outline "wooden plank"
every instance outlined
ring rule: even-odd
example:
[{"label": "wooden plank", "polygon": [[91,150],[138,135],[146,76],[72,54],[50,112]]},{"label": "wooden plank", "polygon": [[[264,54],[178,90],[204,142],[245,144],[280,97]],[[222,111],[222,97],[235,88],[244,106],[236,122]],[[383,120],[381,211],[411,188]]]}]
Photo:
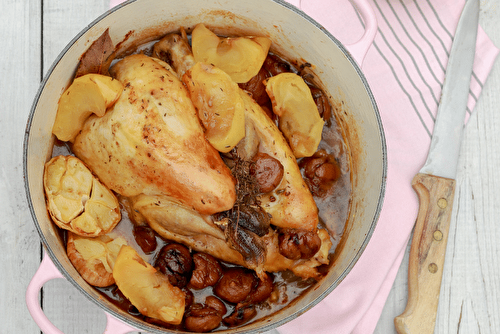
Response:
[{"label": "wooden plank", "polygon": [[29,212],[23,186],[22,149],[25,126],[33,98],[40,82],[40,62],[41,58],[40,47],[41,35],[40,2],[35,0],[23,1],[8,0],[0,2],[2,47],[0,53],[0,76],[1,80],[0,99],[2,106],[0,122],[0,149],[1,155],[0,188],[0,250],[2,257],[0,264],[1,279],[0,290],[0,322],[4,333],[34,333],[38,330],[27,310],[24,297],[27,285],[38,267],[40,255],[40,242]]}]

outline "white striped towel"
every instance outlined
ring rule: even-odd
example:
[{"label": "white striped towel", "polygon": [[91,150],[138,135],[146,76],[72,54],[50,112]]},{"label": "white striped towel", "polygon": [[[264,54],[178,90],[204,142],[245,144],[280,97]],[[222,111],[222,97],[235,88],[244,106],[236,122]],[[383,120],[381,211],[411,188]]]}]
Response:
[{"label": "white striped towel", "polygon": [[[388,155],[388,171],[386,193],[382,211],[377,227],[365,251],[353,269],[339,286],[321,302],[308,312],[278,329],[281,333],[292,334],[312,333],[319,334],[362,334],[373,333],[399,268],[417,215],[418,200],[411,186],[411,180],[423,165],[427,154],[453,37],[465,0],[372,0],[373,6],[377,15],[378,33],[366,56],[362,68],[379,107],[387,141]],[[362,21],[348,0],[288,0],[315,19],[342,42],[348,44],[356,41],[364,32]],[[498,54],[498,50],[479,26],[476,55],[468,105],[469,117]]]}]

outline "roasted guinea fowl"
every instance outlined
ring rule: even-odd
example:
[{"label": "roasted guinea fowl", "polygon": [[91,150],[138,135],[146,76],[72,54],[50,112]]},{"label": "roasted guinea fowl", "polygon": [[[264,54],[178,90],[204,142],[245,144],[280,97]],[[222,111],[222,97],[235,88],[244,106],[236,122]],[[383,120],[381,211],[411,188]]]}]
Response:
[{"label": "roasted guinea fowl", "polygon": [[[117,102],[103,117],[90,116],[72,145],[73,152],[88,165],[104,184],[126,199],[129,215],[138,224],[147,224],[164,238],[185,244],[195,250],[210,254],[222,260],[254,269],[262,279],[265,273],[290,269],[300,277],[318,277],[317,267],[328,262],[328,254],[331,244],[327,230],[317,230],[318,211],[313,198],[301,175],[296,159],[279,129],[258,104],[221,71],[211,65],[196,64],[186,40],[179,35],[169,35],[156,44],[154,55],[167,54],[172,66],[159,59],[140,54],[128,56],[117,62],[109,72],[125,86],[124,90]],[[245,161],[264,155],[270,157],[281,165],[282,173],[274,188],[257,194],[251,203],[241,203],[237,198],[236,179],[213,147],[205,138],[207,130],[202,115],[213,111],[214,104],[224,106],[227,98],[239,100],[229,104],[241,105],[244,112],[244,139],[234,141],[236,155]],[[222,89],[197,89],[209,83],[214,87],[236,86],[233,95]],[[244,212],[254,212],[245,220],[241,218]],[[256,230],[244,225],[246,221],[255,224]],[[174,70],[179,68],[184,85]],[[305,251],[296,250],[298,243]],[[287,251],[288,246],[295,249]]]}]

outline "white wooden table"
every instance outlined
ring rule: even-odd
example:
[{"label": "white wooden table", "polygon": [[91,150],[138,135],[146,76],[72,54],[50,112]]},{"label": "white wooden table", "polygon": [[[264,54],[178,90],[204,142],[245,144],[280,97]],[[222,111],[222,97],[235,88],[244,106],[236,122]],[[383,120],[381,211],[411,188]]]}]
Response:
[{"label": "white wooden table", "polygon": [[[72,1],[68,0],[1,0],[0,5],[0,33],[2,44],[0,55],[0,153],[0,274],[0,333],[41,333],[27,311],[24,297],[27,285],[40,264],[42,246],[28,211],[23,184],[22,165],[22,144],[27,116],[41,79],[64,46],[83,28],[108,8],[109,0]],[[476,108],[466,128],[459,166],[458,184],[436,325],[436,333],[500,333],[500,106],[500,62],[496,63]],[[65,280],[55,280],[46,284],[41,298],[46,315],[65,333],[103,333],[105,325],[105,316],[95,305],[87,300]],[[379,334],[395,333],[392,319],[403,311],[407,297],[407,252],[375,332]],[[497,46],[500,46],[500,0],[481,0],[480,23]]]}]

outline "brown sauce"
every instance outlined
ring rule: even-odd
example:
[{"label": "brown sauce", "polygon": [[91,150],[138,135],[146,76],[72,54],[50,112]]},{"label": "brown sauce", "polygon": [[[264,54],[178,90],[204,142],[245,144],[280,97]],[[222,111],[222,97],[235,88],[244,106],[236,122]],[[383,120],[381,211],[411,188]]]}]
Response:
[{"label": "brown sauce", "polygon": [[[323,137],[319,147],[334,158],[340,169],[340,175],[326,193],[321,196],[314,196],[319,211],[320,225],[329,231],[333,245],[329,255],[331,259],[340,240],[344,229],[345,223],[349,215],[351,186],[349,151],[342,135],[342,131],[337,122],[334,115],[328,119],[323,131]],[[261,319],[274,313],[284,308],[293,300],[297,299],[305,292],[314,286],[316,282],[314,279],[301,279],[289,271],[274,273],[274,290],[272,296],[265,301],[256,305],[257,314],[251,321]],[[122,220],[111,234],[123,236],[132,247],[147,261],[153,266],[158,252],[169,241],[163,240],[157,235],[157,249],[146,255],[138,245],[132,233],[133,225],[126,212],[122,207]],[[141,315],[135,307],[125,298],[116,285],[104,288],[96,288],[104,297],[121,309],[138,318],[151,323],[158,324],[158,322]],[[196,303],[204,303],[206,297],[214,294],[212,286],[201,290],[191,289]],[[308,64],[302,66],[297,63],[286,61],[280,58],[281,66],[287,70],[300,74],[304,67],[308,67]],[[72,154],[69,145],[57,141],[53,149],[53,156]],[[225,317],[233,312],[235,305],[225,302],[227,310]],[[175,326],[160,323],[164,327],[176,330],[184,330],[183,325]],[[306,80],[315,88],[314,77],[307,75]],[[269,109],[270,105],[269,101],[263,98],[263,106]],[[329,270],[328,266],[323,266],[319,271],[326,274]],[[222,323],[215,331],[229,328]],[[66,233],[61,230],[60,236],[65,243]],[[232,267],[233,265],[226,263],[220,263],[224,267]],[[327,112],[332,113],[332,109],[329,105]]]}]

